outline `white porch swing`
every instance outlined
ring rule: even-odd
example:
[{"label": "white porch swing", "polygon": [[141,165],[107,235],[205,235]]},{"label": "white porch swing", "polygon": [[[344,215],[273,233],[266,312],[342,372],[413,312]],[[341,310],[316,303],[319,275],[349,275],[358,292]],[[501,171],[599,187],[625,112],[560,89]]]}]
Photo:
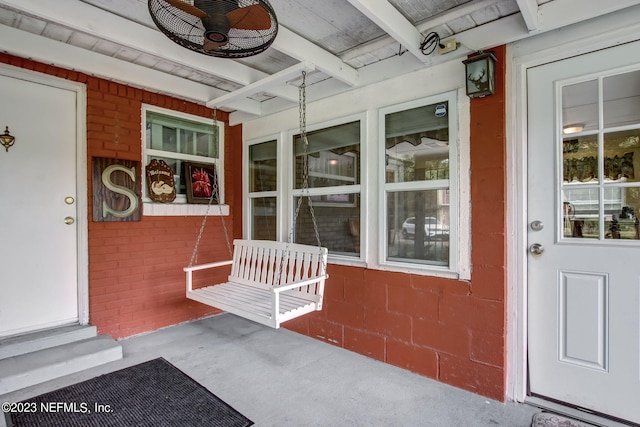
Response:
[{"label": "white porch swing", "polygon": [[[298,200],[291,228],[287,242],[281,242],[261,240],[233,240],[233,254],[221,207],[220,215],[231,260],[198,265],[193,265],[214,196],[219,202],[217,180],[214,181],[212,194],[198,235],[189,266],[183,269],[186,273],[186,297],[270,327],[279,328],[281,323],[314,311],[320,311],[322,307],[325,281],[328,276],[326,272],[328,249],[321,245],[317,223],[309,192],[308,175],[308,142],[306,132],[306,73],[302,72],[302,85],[299,89],[300,134],[304,144],[302,193]],[[317,242],[317,246],[298,244],[292,242],[297,219],[305,194],[307,199]],[[226,282],[195,289],[193,287],[193,272],[210,269],[231,265],[231,271]]]}]

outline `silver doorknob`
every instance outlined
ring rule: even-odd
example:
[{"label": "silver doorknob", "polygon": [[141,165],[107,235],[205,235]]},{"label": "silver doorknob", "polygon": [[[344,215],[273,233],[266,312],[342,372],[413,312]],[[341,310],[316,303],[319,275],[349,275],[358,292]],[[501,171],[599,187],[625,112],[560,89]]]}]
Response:
[{"label": "silver doorknob", "polygon": [[69,217],[69,216],[65,218],[64,221],[65,224],[70,225],[74,223],[75,221],[73,217]]},{"label": "silver doorknob", "polygon": [[540,255],[544,252],[544,248],[541,244],[537,243],[535,243],[531,245],[529,249],[530,253],[534,255]]}]

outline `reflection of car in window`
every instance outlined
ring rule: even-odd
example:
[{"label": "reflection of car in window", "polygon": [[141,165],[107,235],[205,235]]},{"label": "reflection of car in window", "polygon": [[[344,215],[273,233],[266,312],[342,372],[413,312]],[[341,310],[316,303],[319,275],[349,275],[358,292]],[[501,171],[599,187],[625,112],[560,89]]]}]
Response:
[{"label": "reflection of car in window", "polygon": [[[448,237],[449,233],[449,227],[440,223],[435,217],[425,217],[424,221],[425,237],[437,238]],[[415,217],[409,217],[402,223],[402,236],[405,238],[415,238]]]}]

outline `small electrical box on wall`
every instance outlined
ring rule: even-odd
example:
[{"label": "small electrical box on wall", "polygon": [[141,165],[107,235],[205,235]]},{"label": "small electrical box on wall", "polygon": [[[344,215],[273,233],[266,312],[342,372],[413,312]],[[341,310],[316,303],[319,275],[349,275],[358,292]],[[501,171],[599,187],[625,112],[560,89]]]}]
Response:
[{"label": "small electrical box on wall", "polygon": [[438,47],[438,52],[440,55],[448,53],[457,49],[457,43],[455,38],[449,38],[449,39],[441,41]]}]

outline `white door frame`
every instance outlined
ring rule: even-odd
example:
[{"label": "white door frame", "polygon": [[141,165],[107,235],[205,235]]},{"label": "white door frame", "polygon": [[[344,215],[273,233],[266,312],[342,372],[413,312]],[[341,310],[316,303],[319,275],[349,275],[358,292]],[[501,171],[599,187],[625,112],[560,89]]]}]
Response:
[{"label": "white door frame", "polygon": [[507,106],[506,118],[507,124],[507,237],[514,244],[508,245],[507,296],[507,399],[521,402],[533,400],[527,398],[527,250],[527,113],[527,90],[526,73],[529,68],[637,40],[640,33],[640,7],[625,9],[622,13],[613,13],[600,18],[595,22],[584,22],[562,30],[550,32],[508,45],[507,53]]},{"label": "white door frame", "polygon": [[[86,122],[86,85],[74,82],[10,65],[0,63],[0,75],[10,77],[76,92],[76,183],[76,203],[77,215],[76,219],[77,229],[77,257],[78,321],[82,326],[89,323],[88,259],[88,198],[87,165]],[[20,136],[16,135],[18,141]]]}]

